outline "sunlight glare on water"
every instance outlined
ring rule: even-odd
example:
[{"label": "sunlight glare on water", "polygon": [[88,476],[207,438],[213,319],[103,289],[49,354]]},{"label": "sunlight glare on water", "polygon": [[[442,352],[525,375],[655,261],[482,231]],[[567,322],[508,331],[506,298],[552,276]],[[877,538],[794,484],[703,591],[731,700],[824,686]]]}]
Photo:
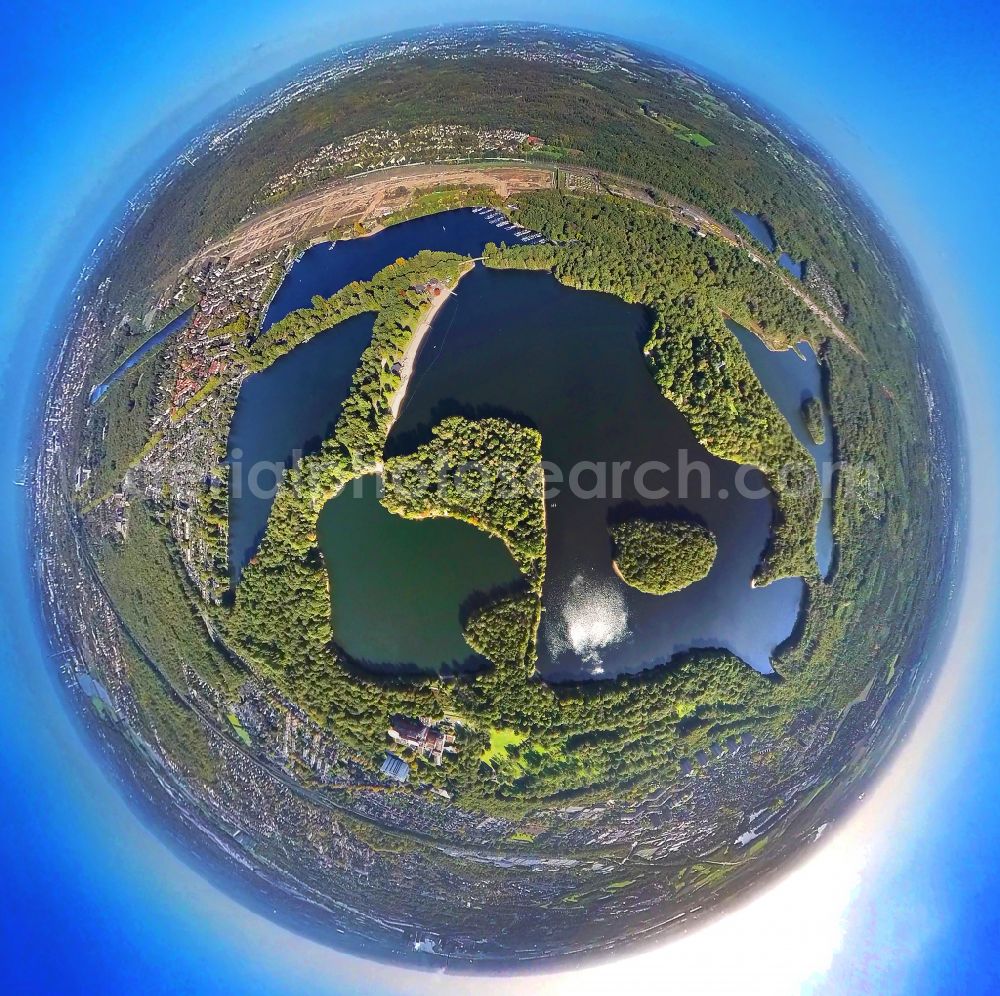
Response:
[{"label": "sunlight glare on water", "polygon": [[559,621],[549,631],[550,652],[555,656],[570,650],[591,666],[591,673],[598,676],[604,672],[600,650],[627,639],[630,634],[625,602],[620,592],[610,585],[578,573],[571,583],[566,597],[558,611]]}]

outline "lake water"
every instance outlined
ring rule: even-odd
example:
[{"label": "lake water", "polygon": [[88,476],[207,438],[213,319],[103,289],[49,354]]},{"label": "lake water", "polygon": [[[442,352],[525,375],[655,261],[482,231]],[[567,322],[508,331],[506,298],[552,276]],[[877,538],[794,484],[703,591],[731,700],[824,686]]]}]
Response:
[{"label": "lake water", "polygon": [[[777,247],[777,242],[772,229],[763,217],[734,209],[733,213],[747,228],[753,237],[772,254]],[[782,252],[779,257],[779,264],[799,280],[803,278],[805,266],[805,261],[795,261],[787,252]]]},{"label": "lake water", "polygon": [[[290,466],[297,457],[313,452],[334,426],[362,350],[369,344],[374,315],[363,315],[342,324],[332,334],[320,334],[287,355],[261,373],[250,376],[241,388],[228,442],[227,458],[232,467],[229,549],[231,581],[235,584],[262,539],[273,498],[273,467]],[[488,242],[513,244],[527,236],[499,226],[506,222],[497,211],[483,208],[448,211],[392,226],[372,236],[315,245],[295,262],[279,288],[265,316],[264,329],[295,309],[310,307],[313,295],[330,296],[354,280],[364,281],[398,258],[408,258],[425,248],[479,256]],[[266,488],[251,488],[250,473]],[[159,335],[170,335],[171,326]]]},{"label": "lake water", "polygon": [[267,526],[277,474],[303,456],[314,452],[333,429],[350,388],[352,376],[362,352],[371,341],[374,314],[363,314],[349,319],[279,358],[264,371],[250,376],[242,385],[228,440],[227,455],[231,477],[229,537],[230,576],[234,585],[257,547]]},{"label": "lake water", "polygon": [[768,223],[761,216],[734,209],[733,214],[744,224],[754,238],[770,252],[774,252],[777,246],[774,234]]},{"label": "lake water", "polygon": [[[612,296],[569,289],[545,273],[489,270],[479,265],[441,311],[418,356],[409,392],[387,445],[390,453],[406,452],[425,439],[431,426],[447,414],[501,414],[540,429],[544,459],[562,471],[566,483],[547,505],[547,575],[543,596],[544,613],[539,645],[539,670],[554,679],[640,671],[691,647],[727,647],[760,670],[768,671],[770,651],[792,631],[804,583],[792,578],[755,590],[749,582],[769,533],[771,506],[767,497],[745,498],[738,493],[736,465],[715,458],[697,442],[683,416],[659,393],[641,352],[649,331],[648,312]],[[717,535],[719,554],[707,578],[670,597],[645,594],[626,586],[613,571],[608,519],[637,508],[661,510],[669,504],[701,518]],[[684,461],[705,467],[707,484],[699,471],[683,472]],[[607,488],[598,487],[596,466],[606,468]],[[746,484],[760,487],[761,476],[752,470]],[[644,465],[651,468],[644,482],[635,472]],[[577,493],[569,486],[576,467]],[[667,489],[664,496],[650,494],[652,489]]]},{"label": "lake water", "polygon": [[475,657],[462,636],[461,611],[470,594],[516,584],[520,573],[503,543],[468,524],[449,518],[409,520],[388,512],[378,500],[379,477],[369,475],[348,486],[325,506],[318,523],[318,539],[331,580],[332,626],[336,643],[351,657],[377,670],[388,663],[394,673],[405,667],[417,671],[455,672],[486,661]]},{"label": "lake water", "polygon": [[[442,308],[418,355],[408,393],[386,451],[407,452],[427,439],[430,427],[448,414],[499,414],[539,428],[545,457],[566,474],[564,486],[548,501],[548,565],[539,653],[539,670],[555,679],[640,671],[693,647],[724,647],[766,672],[772,650],[792,631],[803,593],[803,581],[790,578],[756,590],[749,583],[770,529],[769,497],[740,497],[736,466],[711,456],[695,439],[682,415],[663,398],[649,374],[641,349],[649,330],[647,312],[611,296],[567,289],[548,274],[489,270],[479,264]],[[471,655],[461,638],[460,614],[471,595],[513,580],[512,563],[503,545],[466,525],[449,520],[408,522],[385,512],[366,483],[358,497],[343,495],[326,505],[319,524],[320,541],[334,587],[334,631],[349,655],[379,666],[455,669],[467,666]],[[286,465],[298,451],[310,452],[332,427],[371,329],[371,315],[320,334],[243,384],[230,437],[230,460],[239,448],[243,467],[234,473],[230,543],[235,577],[263,534],[271,501],[247,493],[247,469],[260,460]],[[271,319],[356,279],[365,279],[386,263],[427,246],[478,255],[485,243],[510,236],[467,208],[395,226],[376,236],[313,248],[298,261],[274,300]],[[718,537],[719,555],[707,578],[671,596],[652,596],[632,590],[614,575],[608,517],[667,506],[701,518]],[[800,403],[809,393],[822,397],[816,357],[772,352],[746,330],[733,328],[764,385],[815,458],[825,460],[833,445],[816,446],[807,438]],[[819,565],[826,571],[832,554],[828,499],[817,535]],[[572,494],[567,479],[575,466],[579,492],[593,492],[603,467],[607,486],[604,495]],[[635,469],[653,461],[644,486],[667,491],[657,496],[644,491]],[[763,484],[752,470],[743,489]],[[356,251],[359,270],[349,264]]]},{"label": "lake water", "polygon": [[92,389],[89,398],[91,404],[95,403],[105,394],[109,387],[127,371],[137,365],[145,355],[176,332],[181,330],[187,323],[194,310],[193,306],[175,318],[136,349],[103,381]]},{"label": "lake water", "polygon": [[[754,334],[733,321],[727,321],[727,325],[737,337],[763,386],[785,417],[797,438],[814,458],[822,485],[823,505],[815,536],[817,564],[822,575],[827,576],[833,559],[832,499],[833,429],[823,389],[822,368],[809,342],[800,342],[795,349],[772,351]],[[812,396],[822,401],[825,436],[823,444],[815,444],[807,429],[802,412],[802,403]]]},{"label": "lake water", "polygon": [[474,257],[479,256],[488,242],[513,244],[520,239],[512,230],[498,227],[506,220],[496,212],[471,209],[455,209],[391,226],[371,236],[318,244],[307,250],[295,263],[270,304],[263,325],[265,329],[296,309],[310,307],[313,295],[330,296],[354,280],[365,281],[398,258],[409,258],[422,250],[448,251]]}]

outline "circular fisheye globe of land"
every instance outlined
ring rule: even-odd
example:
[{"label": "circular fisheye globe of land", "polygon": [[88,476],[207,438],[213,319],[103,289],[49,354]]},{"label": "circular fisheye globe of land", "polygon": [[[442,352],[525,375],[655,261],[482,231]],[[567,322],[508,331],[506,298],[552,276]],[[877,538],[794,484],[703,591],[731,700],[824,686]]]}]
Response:
[{"label": "circular fisheye globe of land", "polygon": [[41,597],[59,663],[105,755],[197,866],[263,912],[317,938],[371,957],[487,970],[615,952],[683,930],[784,869],[865,791],[932,669],[957,546],[949,490],[957,446],[949,377],[935,329],[899,250],[851,181],[781,118],[707,75],[615,39],[520,26],[423,31],[339,50],[231,107],[148,177],[93,251],[48,375],[34,487]]}]

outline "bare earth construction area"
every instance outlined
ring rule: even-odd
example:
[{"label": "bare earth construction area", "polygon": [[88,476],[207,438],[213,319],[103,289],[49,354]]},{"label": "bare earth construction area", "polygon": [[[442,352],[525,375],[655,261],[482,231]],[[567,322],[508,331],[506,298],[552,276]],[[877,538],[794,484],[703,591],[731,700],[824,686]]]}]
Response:
[{"label": "bare earth construction area", "polygon": [[471,164],[467,166],[406,166],[384,169],[364,176],[333,182],[256,217],[241,226],[228,238],[205,248],[193,262],[224,255],[239,263],[272,251],[286,244],[321,238],[331,231],[360,224],[369,226],[409,205],[418,194],[445,188],[486,188],[505,200],[523,191],[550,188],[554,182],[553,171],[521,165]]}]

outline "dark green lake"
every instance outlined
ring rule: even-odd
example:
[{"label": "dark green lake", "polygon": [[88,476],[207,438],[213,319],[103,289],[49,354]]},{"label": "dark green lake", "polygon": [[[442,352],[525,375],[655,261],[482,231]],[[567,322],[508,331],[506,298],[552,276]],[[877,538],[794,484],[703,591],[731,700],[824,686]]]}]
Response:
[{"label": "dark green lake", "polygon": [[388,512],[378,500],[380,478],[371,474],[353,483],[325,505],[318,523],[318,539],[331,580],[334,641],[355,659],[379,670],[387,663],[419,670],[447,671],[463,669],[469,662],[470,650],[462,635],[460,610],[470,594],[517,582],[519,571],[503,543],[468,524],[449,518],[409,520]]}]

